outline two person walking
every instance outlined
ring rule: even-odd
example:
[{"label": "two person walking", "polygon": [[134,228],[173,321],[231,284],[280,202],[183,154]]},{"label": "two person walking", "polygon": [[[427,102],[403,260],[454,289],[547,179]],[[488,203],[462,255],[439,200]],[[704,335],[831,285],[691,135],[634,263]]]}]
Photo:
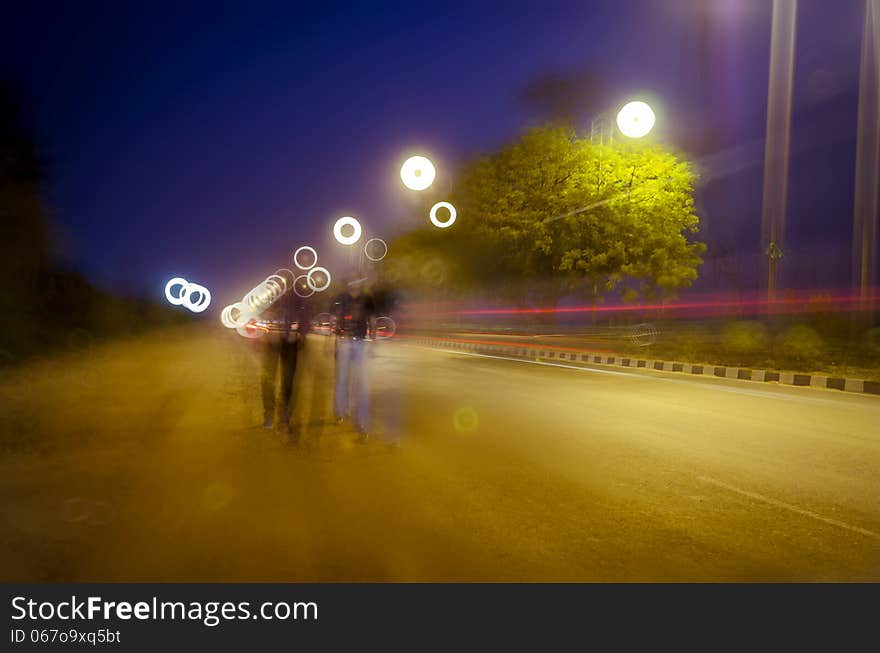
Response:
[{"label": "two person walking", "polygon": [[[368,439],[370,408],[370,390],[367,361],[367,340],[372,336],[375,308],[373,300],[366,287],[366,279],[356,279],[349,283],[347,289],[334,300],[332,307],[336,325],[333,411],[337,424],[351,419],[362,443]],[[269,329],[261,344],[261,390],[264,412],[264,428],[271,429],[276,426],[293,436],[290,409],[293,393],[293,385],[299,355],[305,344],[310,325],[306,301],[291,292],[279,300],[264,313],[261,320]],[[276,383],[281,386],[276,397]]]}]

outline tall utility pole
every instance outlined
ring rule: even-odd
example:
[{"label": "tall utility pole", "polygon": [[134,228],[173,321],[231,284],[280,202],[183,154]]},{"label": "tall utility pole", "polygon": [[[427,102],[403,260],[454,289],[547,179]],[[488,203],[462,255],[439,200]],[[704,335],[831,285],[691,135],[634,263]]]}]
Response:
[{"label": "tall utility pole", "polygon": [[782,257],[787,201],[791,114],[795,45],[795,35],[797,0],[773,0],[769,80],[762,209],[762,235],[768,261],[768,300],[775,298],[777,279],[777,263]]},{"label": "tall utility pole", "polygon": [[607,112],[603,112],[594,117],[591,122],[590,137],[591,143],[605,145],[606,138],[610,144],[613,139],[613,126],[609,126],[609,117]]},{"label": "tall utility pole", "polygon": [[872,289],[876,278],[878,204],[878,187],[880,172],[880,0],[866,0],[864,25],[861,50],[855,179],[853,251],[853,276],[855,284],[860,287],[860,297],[863,310],[871,310]]}]

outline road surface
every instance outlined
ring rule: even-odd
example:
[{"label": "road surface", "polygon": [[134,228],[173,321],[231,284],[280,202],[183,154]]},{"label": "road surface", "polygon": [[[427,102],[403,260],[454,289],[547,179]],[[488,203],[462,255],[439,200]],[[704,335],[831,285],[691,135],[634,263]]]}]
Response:
[{"label": "road surface", "polygon": [[[352,428],[331,419],[332,339],[311,335],[297,374],[295,423],[300,445],[289,446],[286,434],[263,431],[256,383],[258,370],[253,344],[225,331],[185,329],[92,347],[6,372],[0,384],[0,425],[4,450],[0,464],[0,568],[3,580],[282,581],[438,580],[744,581],[880,580],[880,397],[651,372],[561,366],[429,349],[393,340],[370,344],[373,411],[371,442],[357,445]],[[384,444],[400,434],[401,447]]]}]

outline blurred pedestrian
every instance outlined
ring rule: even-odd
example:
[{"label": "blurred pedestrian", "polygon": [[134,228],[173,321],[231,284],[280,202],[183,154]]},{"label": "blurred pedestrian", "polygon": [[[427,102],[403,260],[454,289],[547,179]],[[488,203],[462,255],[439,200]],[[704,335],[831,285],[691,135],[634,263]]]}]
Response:
[{"label": "blurred pedestrian", "polygon": [[367,440],[368,434],[370,405],[369,400],[370,392],[366,359],[366,345],[371,333],[375,309],[372,297],[366,287],[366,279],[353,279],[348,284],[347,290],[337,297],[333,304],[333,312],[336,318],[335,372],[334,397],[334,414],[338,424],[348,418],[352,419],[362,442]]},{"label": "blurred pedestrian", "polygon": [[[271,429],[276,424],[292,436],[290,409],[293,392],[293,386],[299,352],[304,347],[309,327],[308,311],[304,300],[291,291],[266,310],[260,317],[260,324],[268,330],[261,344],[263,350],[261,354],[261,389],[264,413],[264,429]],[[276,410],[280,415],[280,420],[276,422]],[[278,372],[280,362],[280,377]]]}]

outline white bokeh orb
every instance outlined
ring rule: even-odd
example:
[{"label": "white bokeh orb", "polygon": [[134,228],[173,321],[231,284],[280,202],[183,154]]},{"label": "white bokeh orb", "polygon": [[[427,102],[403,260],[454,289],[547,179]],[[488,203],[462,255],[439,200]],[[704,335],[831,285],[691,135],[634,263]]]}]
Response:
[{"label": "white bokeh orb", "polygon": [[[454,223],[457,217],[457,212],[453,204],[444,200],[433,205],[429,213],[429,218],[432,224],[439,228],[448,228]],[[447,213],[447,218],[443,220],[438,217],[438,211],[443,208]]]},{"label": "white bokeh orb", "polygon": [[[338,219],[335,223],[333,229],[334,238],[340,243],[344,245],[351,245],[357,242],[360,238],[362,234],[362,228],[358,220],[353,217],[346,216]],[[350,232],[347,236],[342,232],[346,227],[350,227]]]},{"label": "white bokeh orb", "polygon": [[431,186],[436,176],[436,171],[431,161],[425,157],[421,156],[412,156],[405,161],[402,166],[400,172],[400,176],[403,183],[406,187],[412,190],[421,191],[426,189]]},{"label": "white bokeh orb", "polygon": [[648,134],[654,126],[656,118],[654,113],[650,106],[644,102],[640,101],[634,101],[628,103],[621,108],[617,115],[616,121],[619,129],[623,135],[632,138],[640,138]]}]

